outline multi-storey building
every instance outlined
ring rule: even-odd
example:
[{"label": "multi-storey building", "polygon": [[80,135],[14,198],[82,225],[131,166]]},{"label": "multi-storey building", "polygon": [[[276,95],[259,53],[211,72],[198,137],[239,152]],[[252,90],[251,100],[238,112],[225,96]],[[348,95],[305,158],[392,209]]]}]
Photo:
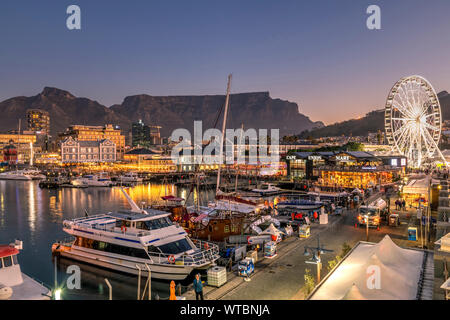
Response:
[{"label": "multi-storey building", "polygon": [[40,151],[36,149],[36,147],[33,151],[33,147],[36,142],[36,135],[27,132],[26,134],[8,133],[0,134],[0,150],[10,145],[14,145],[17,150],[17,159],[20,163],[25,162],[29,162],[33,152]]},{"label": "multi-storey building", "polygon": [[115,143],[107,139],[95,141],[84,141],[76,140],[70,137],[61,142],[61,159],[62,163],[91,163],[116,162],[116,147]]},{"label": "multi-storey building", "polygon": [[40,109],[28,109],[27,112],[27,116],[28,130],[37,133],[48,135],[50,132],[50,117],[48,112]]},{"label": "multi-storey building", "polygon": [[141,119],[137,122],[132,123],[132,128],[131,132],[132,136],[132,147],[147,147],[151,145],[160,145],[162,142],[160,134],[161,126],[149,126],[143,123]]},{"label": "multi-storey building", "polygon": [[71,126],[63,133],[59,135],[63,139],[71,137],[75,140],[82,141],[92,141],[109,140],[116,145],[116,160],[123,160],[123,156],[125,152],[125,136],[121,134],[121,130],[117,127],[110,124],[103,126],[96,126],[74,125]]}]

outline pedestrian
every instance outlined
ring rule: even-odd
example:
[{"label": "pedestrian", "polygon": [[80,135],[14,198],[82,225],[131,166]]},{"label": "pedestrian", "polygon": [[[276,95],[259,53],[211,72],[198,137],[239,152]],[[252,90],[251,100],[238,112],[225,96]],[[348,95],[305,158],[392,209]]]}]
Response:
[{"label": "pedestrian", "polygon": [[406,202],[404,198],[402,202],[403,210],[406,211]]},{"label": "pedestrian", "polygon": [[193,282],[194,289],[196,296],[196,300],[204,300],[203,295],[203,287],[202,282],[200,278],[200,274],[198,273],[197,273]]}]

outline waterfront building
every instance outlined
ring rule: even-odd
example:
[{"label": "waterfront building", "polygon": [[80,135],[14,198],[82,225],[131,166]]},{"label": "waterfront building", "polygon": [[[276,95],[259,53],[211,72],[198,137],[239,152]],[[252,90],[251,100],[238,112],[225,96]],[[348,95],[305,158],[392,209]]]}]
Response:
[{"label": "waterfront building", "polygon": [[80,141],[70,137],[61,142],[61,159],[62,163],[67,164],[90,163],[97,163],[116,162],[116,147],[115,143],[107,139],[95,141]]},{"label": "waterfront building", "polygon": [[124,157],[124,161],[128,163],[120,167],[126,167],[126,169],[130,169],[142,171],[160,173],[164,173],[177,172],[177,166],[172,160],[170,156],[166,156],[159,152],[145,148],[136,148],[125,153]]},{"label": "waterfront building", "polygon": [[317,181],[319,185],[329,187],[360,188],[365,188],[372,187],[379,184],[384,185],[390,184],[397,178],[404,173],[406,166],[406,158],[402,156],[391,156],[377,157],[371,153],[359,151],[342,151],[338,152],[295,152],[286,156],[287,168],[287,175],[293,179],[300,179],[313,180]]},{"label": "waterfront building", "polygon": [[11,165],[16,163],[18,159],[17,149],[16,146],[13,145],[12,140],[11,143],[3,148],[2,157],[3,155],[3,162],[7,164]]},{"label": "waterfront building", "polygon": [[132,147],[148,147],[154,145],[160,145],[162,142],[160,134],[161,126],[149,126],[143,123],[141,119],[137,122],[132,123],[132,128],[131,132],[132,138]]},{"label": "waterfront building", "polygon": [[40,109],[28,109],[27,112],[27,118],[28,130],[33,132],[37,134],[41,134],[48,135],[50,132],[50,117],[48,112]]},{"label": "waterfront building", "polygon": [[75,140],[82,141],[93,141],[108,140],[115,144],[116,148],[116,160],[122,160],[125,152],[125,136],[121,134],[121,131],[119,127],[108,124],[103,126],[96,126],[74,125],[70,126],[64,133],[60,134],[60,138],[63,140],[70,137]]},{"label": "waterfront building", "polygon": [[[20,134],[13,132],[10,133],[6,133],[0,134],[0,149],[4,149],[5,147],[13,145],[16,149],[17,154],[17,158],[16,160],[20,163],[29,162],[31,157],[33,153],[33,147],[36,142],[36,134],[29,132],[25,132]],[[35,149],[34,149],[34,151],[40,151]]]},{"label": "waterfront building", "polygon": [[132,128],[131,132],[132,138],[132,144],[131,142],[132,147],[148,147],[150,144],[150,128],[141,121],[143,120],[140,120],[137,122],[132,123]]}]

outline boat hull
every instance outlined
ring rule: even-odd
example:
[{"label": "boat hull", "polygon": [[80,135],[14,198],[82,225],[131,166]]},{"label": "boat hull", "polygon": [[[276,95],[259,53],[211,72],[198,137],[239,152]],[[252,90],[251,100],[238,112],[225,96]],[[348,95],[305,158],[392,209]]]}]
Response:
[{"label": "boat hull", "polygon": [[[136,263],[141,269],[141,276],[149,275],[144,263],[105,255],[90,253],[85,251],[69,248],[64,248],[66,249],[55,252],[61,256],[67,258],[98,266],[103,268],[135,275],[139,275],[139,271],[136,267]],[[151,277],[156,279],[167,280],[184,280],[195,269],[203,269],[209,267],[210,264],[203,266],[199,268],[191,266],[166,264],[154,264],[149,260],[147,263],[151,271]]]}]

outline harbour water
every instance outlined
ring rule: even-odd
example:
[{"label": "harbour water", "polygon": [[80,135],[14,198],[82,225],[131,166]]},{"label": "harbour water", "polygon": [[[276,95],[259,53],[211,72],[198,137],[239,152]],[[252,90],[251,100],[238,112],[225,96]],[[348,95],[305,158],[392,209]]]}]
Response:
[{"label": "harbour water", "polygon": [[[55,282],[55,270],[51,252],[51,247],[54,242],[69,237],[62,230],[62,220],[85,216],[85,209],[91,215],[99,214],[122,209],[129,209],[128,203],[118,187],[106,188],[89,188],[81,189],[73,188],[51,189],[40,189],[37,181],[0,181],[0,244],[7,244],[19,239],[23,241],[23,249],[18,257],[23,272],[53,287]],[[136,299],[137,293],[137,277],[114,272],[69,260],[63,259],[57,263],[57,285],[63,287],[62,294],[62,299],[107,299],[109,293],[104,279],[108,277],[113,289],[113,299]],[[180,188],[173,185],[167,185],[148,183],[130,187],[127,191],[136,203],[148,205],[159,200],[165,195],[174,195],[186,199],[190,192],[189,188]],[[64,289],[64,285],[70,274],[66,273],[67,267],[74,264],[81,268],[81,289]],[[161,299],[168,298],[169,282],[152,280],[152,292],[153,298],[157,293]],[[199,195],[202,202],[206,202],[214,198],[214,190],[209,189],[200,191]],[[187,201],[188,205],[194,201],[198,195],[194,190]],[[146,279],[142,279],[141,286],[142,291]]]}]

